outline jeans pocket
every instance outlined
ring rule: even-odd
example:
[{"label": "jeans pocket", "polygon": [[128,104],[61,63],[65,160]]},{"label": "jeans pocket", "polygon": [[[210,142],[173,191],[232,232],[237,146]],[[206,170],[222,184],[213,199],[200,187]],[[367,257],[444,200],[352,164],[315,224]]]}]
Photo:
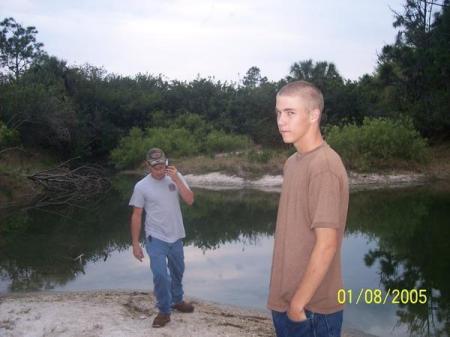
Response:
[{"label": "jeans pocket", "polygon": [[287,319],[290,323],[299,324],[305,322],[306,322],[310,319],[307,318],[303,320],[299,321],[294,321],[296,320],[291,319],[287,313],[286,311],[286,315]]},{"label": "jeans pocket", "polygon": [[303,336],[306,337],[313,336],[312,334],[311,325],[311,321],[308,317],[306,320],[298,321],[293,321],[286,313],[287,321],[287,328],[288,336],[291,337]]}]

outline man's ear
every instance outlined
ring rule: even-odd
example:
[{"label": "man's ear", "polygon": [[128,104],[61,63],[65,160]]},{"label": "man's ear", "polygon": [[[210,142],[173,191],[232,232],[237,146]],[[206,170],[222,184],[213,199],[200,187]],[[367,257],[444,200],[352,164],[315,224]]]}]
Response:
[{"label": "man's ear", "polygon": [[319,109],[317,108],[312,110],[311,109],[309,116],[311,122],[321,121],[320,120],[321,114]]}]

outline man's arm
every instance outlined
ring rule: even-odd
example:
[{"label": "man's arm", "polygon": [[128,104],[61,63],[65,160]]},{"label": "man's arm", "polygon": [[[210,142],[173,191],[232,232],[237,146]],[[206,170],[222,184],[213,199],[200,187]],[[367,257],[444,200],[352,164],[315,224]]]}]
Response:
[{"label": "man's arm", "polygon": [[168,166],[167,169],[167,173],[177,186],[179,191],[179,193],[184,202],[190,206],[193,204],[194,200],[194,194],[185,184],[179,176],[175,167],[173,166]]},{"label": "man's arm", "polygon": [[141,230],[142,218],[142,214],[143,208],[133,207],[133,210],[131,218],[131,236],[132,240],[133,254],[135,258],[142,262],[142,260],[144,256],[142,249],[140,245],[139,240]]},{"label": "man's arm", "polygon": [[291,300],[288,315],[292,320],[297,321],[305,320],[306,318],[304,308],[309,302],[318,288],[327,272],[337,250],[338,242],[338,230],[331,228],[314,228],[316,241],[309,261],[304,276]]}]

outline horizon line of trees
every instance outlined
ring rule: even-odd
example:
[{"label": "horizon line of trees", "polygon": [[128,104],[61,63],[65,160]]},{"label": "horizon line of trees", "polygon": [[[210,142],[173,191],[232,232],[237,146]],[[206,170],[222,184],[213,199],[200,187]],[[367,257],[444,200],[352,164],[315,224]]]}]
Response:
[{"label": "horizon line of trees", "polygon": [[[435,141],[447,140],[450,133],[450,26],[449,1],[405,0],[404,13],[395,13],[394,27],[399,28],[396,42],[384,47],[378,58],[378,64],[372,75],[366,74],[356,81],[344,79],[332,62],[307,60],[294,63],[286,76],[278,81],[269,81],[256,66],[251,67],[239,83],[217,81],[211,78],[197,78],[191,81],[166,80],[162,75],[140,74],[133,76],[120,76],[91,65],[69,66],[65,61],[49,55],[43,49],[43,44],[36,40],[37,31],[36,27],[23,27],[12,18],[7,18],[0,22],[0,127],[0,133],[17,132],[16,141],[25,146],[41,148],[52,151],[62,158],[80,156],[85,160],[104,160],[132,128],[166,128],[180,116],[193,114],[201,117],[215,129],[228,133],[249,136],[254,143],[272,147],[281,145],[273,113],[276,93],[284,84],[296,80],[311,81],[323,91],[325,100],[324,126],[353,124],[361,125],[365,117],[381,117],[393,119],[409,117],[423,136]],[[0,135],[0,149],[11,144],[11,138]]]}]

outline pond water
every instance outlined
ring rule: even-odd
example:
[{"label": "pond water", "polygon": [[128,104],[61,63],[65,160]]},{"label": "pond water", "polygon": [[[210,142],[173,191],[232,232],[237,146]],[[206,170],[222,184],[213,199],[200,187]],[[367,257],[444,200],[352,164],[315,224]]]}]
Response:
[{"label": "pond water", "polygon": [[[344,321],[345,327],[358,329],[378,336],[445,336],[449,328],[450,279],[449,228],[450,191],[429,186],[399,189],[352,192],[346,233],[343,245],[343,271],[345,288],[353,293],[352,304],[347,304]],[[0,217],[0,292],[37,291],[65,291],[107,289],[131,289],[152,290],[152,283],[148,257],[141,263],[133,258],[130,247],[128,199],[136,178],[118,177],[114,181],[114,188],[102,198],[79,207],[53,208],[32,208],[10,212]],[[183,207],[186,230],[185,248],[186,270],[184,282],[186,295],[215,302],[265,310],[270,271],[275,223],[279,194],[252,190],[209,191],[195,188],[196,201],[193,207]],[[424,289],[427,299],[427,304],[391,304],[392,297],[384,304],[355,303],[361,289],[380,289],[384,295],[388,289]],[[371,290],[364,293],[371,301]]]}]

